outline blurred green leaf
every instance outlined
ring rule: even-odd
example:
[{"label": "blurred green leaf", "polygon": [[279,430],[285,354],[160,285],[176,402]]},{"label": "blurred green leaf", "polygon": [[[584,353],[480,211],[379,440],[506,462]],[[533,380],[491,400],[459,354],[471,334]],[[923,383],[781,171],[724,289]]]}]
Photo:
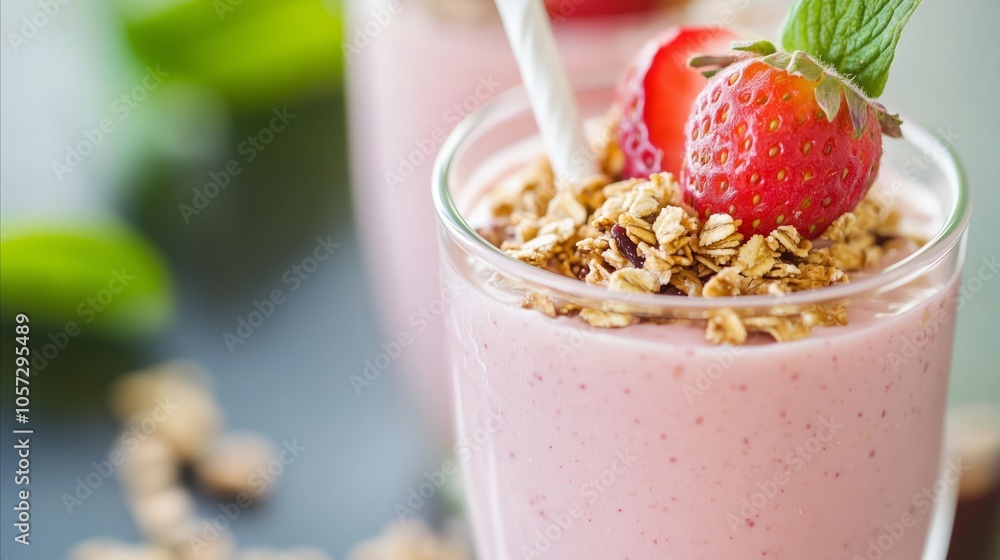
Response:
[{"label": "blurred green leaf", "polygon": [[319,0],[186,0],[151,3],[147,0],[118,0],[128,39],[139,57],[144,63],[170,73],[169,79],[186,79],[212,87],[237,105],[261,106],[283,102],[290,96],[307,89],[340,85],[343,64],[341,15],[339,8],[331,11]]},{"label": "blurred green leaf", "polygon": [[17,313],[28,314],[32,326],[53,331],[61,331],[74,322],[82,335],[93,336],[131,337],[151,334],[167,326],[173,314],[174,297],[171,279],[163,259],[147,241],[123,227],[108,226],[88,229],[50,228],[33,228],[6,234],[0,244],[0,305],[4,310],[3,320],[9,320]]}]

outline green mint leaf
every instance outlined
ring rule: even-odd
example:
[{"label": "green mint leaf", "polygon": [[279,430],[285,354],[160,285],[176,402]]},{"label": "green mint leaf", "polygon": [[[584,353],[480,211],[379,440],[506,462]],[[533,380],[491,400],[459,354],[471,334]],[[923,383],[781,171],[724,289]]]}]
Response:
[{"label": "green mint leaf", "polygon": [[796,0],[784,23],[781,34],[782,47],[786,51],[802,50],[835,67],[839,73],[852,79],[869,97],[876,98],[883,92],[896,47],[903,28],[921,0]]}]

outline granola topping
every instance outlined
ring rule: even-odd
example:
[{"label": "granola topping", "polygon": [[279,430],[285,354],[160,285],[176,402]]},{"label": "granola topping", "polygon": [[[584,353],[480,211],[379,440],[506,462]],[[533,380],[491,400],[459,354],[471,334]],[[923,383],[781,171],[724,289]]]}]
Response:
[{"label": "granola topping", "polygon": [[[768,235],[755,234],[746,239],[739,231],[742,222],[723,212],[700,218],[683,202],[681,188],[670,173],[658,173],[646,179],[613,180],[603,175],[572,191],[557,191],[551,169],[542,160],[524,182],[519,192],[494,197],[492,209],[496,224],[480,233],[517,260],[615,292],[713,298],[783,294],[848,282],[850,272],[862,271],[878,263],[889,246],[899,239],[894,230],[899,216],[873,197],[865,198],[854,210],[839,217],[815,243],[803,238],[794,226],[782,225]],[[780,304],[767,315],[742,316],[730,309],[715,310],[707,317],[706,338],[713,343],[743,344],[751,332],[765,332],[778,342],[805,338],[815,326],[846,325],[846,311],[842,305],[827,305],[804,309],[781,310]],[[657,321],[608,310],[556,305],[547,295],[528,293],[522,305],[552,317],[574,314],[595,327],[624,327],[636,321]],[[604,169],[613,174],[613,146],[605,151]]]}]

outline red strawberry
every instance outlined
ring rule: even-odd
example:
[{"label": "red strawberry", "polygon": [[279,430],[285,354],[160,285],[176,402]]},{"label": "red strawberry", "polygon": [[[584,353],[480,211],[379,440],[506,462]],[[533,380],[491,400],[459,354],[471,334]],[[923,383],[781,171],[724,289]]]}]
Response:
[{"label": "red strawberry", "polygon": [[780,225],[792,225],[806,238],[816,238],[840,215],[853,209],[866,193],[877,175],[882,149],[881,123],[892,136],[898,134],[898,122],[834,71],[823,67],[803,52],[777,53],[769,43],[744,46],[767,56],[743,59],[717,72],[695,101],[686,125],[685,158],[680,178],[687,202],[702,216],[725,212],[742,221],[741,234],[768,234]]},{"label": "red strawberry", "polygon": [[618,141],[625,155],[625,174],[629,177],[643,177],[662,171],[679,173],[685,138],[684,124],[694,100],[709,81],[688,65],[688,61],[694,54],[726,50],[737,37],[726,29],[703,27],[675,27],[647,44],[630,67],[618,86],[617,105],[621,113],[617,129]]}]

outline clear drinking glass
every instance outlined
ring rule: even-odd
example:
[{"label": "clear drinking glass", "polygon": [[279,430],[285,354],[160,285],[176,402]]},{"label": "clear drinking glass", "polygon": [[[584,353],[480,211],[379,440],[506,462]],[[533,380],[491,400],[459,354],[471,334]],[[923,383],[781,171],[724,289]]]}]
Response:
[{"label": "clear drinking glass", "polygon": [[[880,184],[883,193],[934,226],[930,240],[912,255],[879,271],[841,285],[786,295],[711,299],[615,293],[530,266],[508,257],[481,238],[466,221],[495,182],[543,153],[523,92],[513,90],[460,124],[445,144],[435,170],[434,196],[440,222],[443,284],[455,294],[445,321],[454,388],[458,438],[469,443],[463,473],[479,558],[489,560],[518,558],[829,559],[914,560],[926,552],[936,505],[947,542],[949,494],[957,469],[941,459],[944,416],[968,209],[966,188],[953,155],[924,130],[907,123],[902,140],[886,139]],[[809,338],[792,342],[713,346],[705,341],[702,327],[680,322],[598,330],[575,318],[552,318],[519,305],[527,291],[542,292],[557,301],[657,318],[698,320],[720,306],[745,314],[793,310],[810,304],[840,302],[848,305],[848,326],[815,329]],[[593,131],[614,97],[609,87],[582,89],[576,95]]]}]

